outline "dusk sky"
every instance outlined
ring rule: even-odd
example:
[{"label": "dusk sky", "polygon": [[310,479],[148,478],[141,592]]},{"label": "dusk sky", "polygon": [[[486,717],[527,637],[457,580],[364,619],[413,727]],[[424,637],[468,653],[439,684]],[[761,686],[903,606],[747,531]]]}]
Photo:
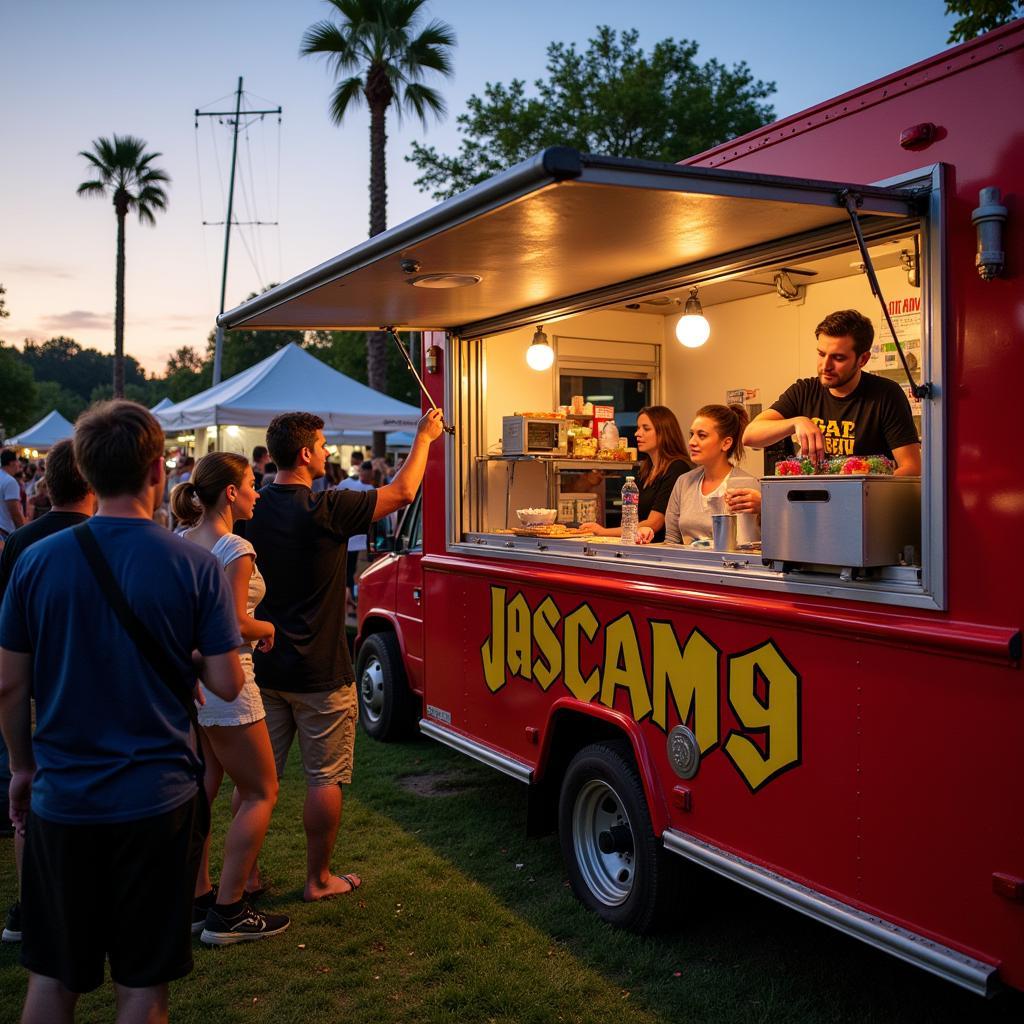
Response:
[{"label": "dusk sky", "polygon": [[[104,351],[113,350],[115,217],[109,200],[79,198],[74,189],[90,175],[78,152],[111,133],[139,135],[162,156],[155,164],[170,173],[169,206],[153,229],[128,221],[125,347],[150,371],[161,372],[169,353],[187,343],[202,351],[218,310],[224,228],[202,226],[201,221],[223,221],[231,130],[207,117],[194,129],[193,109],[228,110],[239,75],[244,76],[249,108],[284,106],[282,125],[273,117],[252,126],[240,144],[235,217],[279,222],[279,227],[234,229],[226,306],[344,251],[366,238],[368,222],[368,113],[354,109],[340,129],[331,124],[327,111],[332,79],[324,61],[297,56],[303,31],[333,9],[320,0],[181,0],[177,3],[58,0],[0,0],[0,78],[5,104],[0,196],[0,276],[11,317],[0,322],[0,338],[14,344],[63,334]],[[700,45],[699,60],[747,61],[756,77],[778,84],[772,103],[781,118],[944,49],[951,23],[941,0],[863,0],[855,5],[808,2],[732,2],[521,0],[508,5],[466,0],[435,0],[428,13],[449,22],[458,36],[454,79],[438,82],[450,108],[445,122],[389,121],[389,225],[396,225],[434,204],[412,185],[417,169],[403,160],[414,138],[454,153],[458,144],[455,117],[487,81],[533,80],[543,73],[547,44],[557,40],[584,45],[598,24],[638,29],[644,49],[667,37],[695,39]]]}]

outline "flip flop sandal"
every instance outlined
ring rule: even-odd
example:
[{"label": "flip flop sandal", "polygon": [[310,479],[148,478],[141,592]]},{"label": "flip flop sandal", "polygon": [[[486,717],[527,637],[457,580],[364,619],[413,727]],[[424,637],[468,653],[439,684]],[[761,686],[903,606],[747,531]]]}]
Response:
[{"label": "flip flop sandal", "polygon": [[353,892],[361,886],[361,880],[354,875],[344,874],[339,876],[339,877],[350,885],[350,889],[343,893],[337,894],[343,896]]}]

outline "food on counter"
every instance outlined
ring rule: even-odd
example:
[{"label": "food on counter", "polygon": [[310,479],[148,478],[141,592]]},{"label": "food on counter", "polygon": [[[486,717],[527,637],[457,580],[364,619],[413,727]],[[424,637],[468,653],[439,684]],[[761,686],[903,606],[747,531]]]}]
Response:
[{"label": "food on counter", "polygon": [[626,448],[616,448],[612,449],[602,449],[598,452],[597,457],[599,461],[606,461],[626,463],[631,463],[633,460],[630,454],[630,450]]},{"label": "food on counter", "polygon": [[540,419],[560,419],[565,418],[565,414],[559,411],[551,411],[537,412],[533,411],[519,412],[514,412],[513,415],[527,418]]},{"label": "food on counter", "polygon": [[577,434],[574,441],[573,456],[576,458],[595,459],[597,457],[598,443],[598,439],[591,436],[581,436]]},{"label": "food on counter", "polygon": [[831,458],[817,465],[809,458],[793,458],[777,462],[775,468],[775,476],[822,475],[852,475],[857,474],[892,475],[896,464],[886,457],[881,455],[869,456],[840,456]]},{"label": "food on counter", "polygon": [[518,536],[539,537],[554,539],[584,536],[583,532],[577,528],[573,528],[560,523],[550,525],[530,526],[510,531]]},{"label": "food on counter", "polygon": [[522,524],[530,527],[549,526],[554,524],[558,510],[556,509],[538,508],[525,508],[516,510],[517,517]]}]

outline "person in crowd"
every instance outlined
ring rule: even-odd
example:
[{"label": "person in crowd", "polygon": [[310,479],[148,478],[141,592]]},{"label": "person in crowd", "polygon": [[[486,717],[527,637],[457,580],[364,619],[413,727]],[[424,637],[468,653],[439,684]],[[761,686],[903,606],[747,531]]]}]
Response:
[{"label": "person in crowd", "polygon": [[[101,985],[108,960],[121,1021],[163,1022],[168,1019],[168,982],[189,973],[192,961],[190,928],[194,882],[209,815],[196,787],[202,771],[190,732],[189,704],[195,678],[192,650],[203,654],[203,685],[224,699],[234,699],[243,685],[237,621],[227,578],[212,555],[161,530],[150,519],[164,486],[163,431],[153,416],[139,404],[119,400],[95,405],[77,420],[73,450],[80,472],[100,500],[97,516],[36,543],[17,558],[0,611],[0,724],[12,761],[11,814],[17,830],[26,832],[22,884],[22,963],[31,972],[21,1020],[26,1024],[72,1020],[78,995]],[[111,601],[121,600],[151,640],[144,655],[139,629],[126,627]],[[31,733],[30,696],[35,697],[36,729]]]},{"label": "person in crowd", "polygon": [[873,322],[856,310],[839,310],[828,315],[815,329],[818,377],[802,378],[789,387],[771,407],[757,416],[745,430],[743,442],[753,448],[764,448],[790,436],[800,445],[801,454],[816,462],[832,456],[859,455],[884,455],[896,463],[895,476],[921,474],[921,447],[909,401],[899,384],[863,370],[870,358],[874,334]]},{"label": "person in crowd", "polygon": [[211,552],[224,568],[232,591],[243,646],[238,650],[246,681],[240,694],[229,703],[201,689],[204,700],[198,712],[205,763],[205,787],[210,804],[215,799],[226,771],[236,786],[235,813],[228,830],[219,888],[212,886],[209,868],[209,841],[207,837],[196,885],[192,932],[201,932],[201,942],[220,946],[282,933],[290,925],[288,916],[258,913],[245,898],[246,881],[253,874],[277,798],[278,784],[262,700],[252,669],[252,644],[265,653],[274,645],[274,625],[254,617],[254,610],[267,591],[250,542],[233,533],[235,523],[250,519],[259,494],[255,489],[254,472],[242,455],[215,451],[199,460],[191,480],[175,486],[171,499],[175,517],[185,528],[184,537]]},{"label": "person in crowd", "polygon": [[265,486],[274,482],[278,472],[278,468],[276,462],[268,461],[264,466],[264,472],[262,480],[262,486]]},{"label": "person in crowd", "polygon": [[310,901],[351,892],[361,884],[358,875],[333,875],[330,864],[342,812],[342,785],[351,781],[357,702],[344,622],[345,579],[348,539],[366,533],[371,523],[412,502],[423,478],[429,445],[443,433],[441,411],[433,410],[422,417],[407,465],[389,486],[364,492],[331,490],[313,495],[311,482],[323,474],[328,454],[320,417],[306,413],[288,413],[274,418],[267,430],[269,452],[280,469],[273,485],[264,487],[251,521],[241,525],[254,547],[268,590],[256,613],[275,626],[275,644],[269,652],[254,652],[255,677],[261,690],[279,778],[283,773],[291,742],[297,731],[307,787],[303,816],[307,849],[307,875],[303,897]]},{"label": "person in crowd", "polygon": [[16,452],[11,449],[5,449],[0,454],[0,541],[5,541],[8,535],[25,523],[24,507],[21,500],[21,487],[20,482],[21,464]]},{"label": "person in crowd", "polygon": [[373,470],[373,480],[374,486],[380,487],[389,482],[391,474],[389,465],[385,457],[378,456],[373,458],[371,462]]},{"label": "person in crowd", "polygon": [[262,445],[258,445],[253,449],[252,460],[252,467],[254,475],[256,489],[259,490],[263,484],[263,479],[265,472],[266,466],[269,460],[269,453],[267,448]]},{"label": "person in crowd", "polygon": [[49,493],[47,481],[40,473],[39,478],[35,483],[32,494],[28,499],[28,512],[27,517],[30,522],[40,518],[50,511],[52,504]]},{"label": "person in crowd", "polygon": [[360,473],[361,467],[365,459],[362,449],[355,449],[350,453],[349,462],[349,469],[348,474],[350,478],[358,478]]},{"label": "person in crowd", "polygon": [[[666,406],[650,406],[641,410],[637,415],[636,442],[640,464],[637,482],[640,490],[638,512],[639,526],[648,528],[654,540],[659,541],[665,538],[665,513],[672,490],[680,476],[692,468],[686,456],[686,450],[681,429],[675,414]],[[582,530],[601,536],[621,536],[621,527],[606,527],[595,523],[582,524]]]},{"label": "person in crowd", "polygon": [[[698,410],[690,428],[689,453],[697,468],[678,479],[672,491],[665,514],[665,541],[676,544],[711,541],[712,533],[712,516],[718,498],[723,512],[760,514],[761,500],[759,481],[736,465],[743,457],[742,433],[748,422],[748,414],[742,405],[707,405]],[[655,539],[650,526],[638,528],[638,543],[648,543]]]},{"label": "person in crowd", "polygon": [[35,494],[38,486],[43,480],[44,476],[41,465],[35,462],[29,460],[25,462],[24,477],[23,481],[25,490],[26,501],[30,501]]},{"label": "person in crowd", "polygon": [[[20,554],[37,541],[86,520],[95,511],[95,497],[77,469],[71,440],[64,440],[55,445],[46,464],[46,484],[53,497],[53,506],[48,513],[16,530],[9,538],[0,556],[0,603],[3,598],[13,568]],[[6,825],[14,836],[14,850],[17,876],[20,882],[24,838],[10,827],[8,789],[11,780],[6,746],[0,738],[0,805],[3,815],[1,824]],[[21,938],[20,903],[16,898],[9,911],[1,937],[4,942],[19,942]]]},{"label": "person in crowd", "polygon": [[340,463],[332,461],[328,461],[325,467],[325,473],[323,477],[314,480],[312,489],[314,493],[334,488],[341,482],[342,476]]},{"label": "person in crowd", "polygon": [[[360,552],[367,551],[367,534],[350,536],[347,547],[346,586],[346,617],[354,617],[357,612],[356,597],[357,597],[355,573]],[[338,490],[365,491],[374,489],[372,461],[363,461],[358,478],[347,478],[336,485]]]}]

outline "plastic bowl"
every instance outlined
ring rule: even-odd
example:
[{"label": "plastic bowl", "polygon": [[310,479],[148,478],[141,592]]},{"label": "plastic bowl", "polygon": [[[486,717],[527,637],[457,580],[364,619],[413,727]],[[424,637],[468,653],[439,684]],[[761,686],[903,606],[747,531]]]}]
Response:
[{"label": "plastic bowl", "polygon": [[525,508],[516,510],[517,517],[523,526],[544,526],[551,525],[555,522],[557,515],[557,509],[533,508]]}]

